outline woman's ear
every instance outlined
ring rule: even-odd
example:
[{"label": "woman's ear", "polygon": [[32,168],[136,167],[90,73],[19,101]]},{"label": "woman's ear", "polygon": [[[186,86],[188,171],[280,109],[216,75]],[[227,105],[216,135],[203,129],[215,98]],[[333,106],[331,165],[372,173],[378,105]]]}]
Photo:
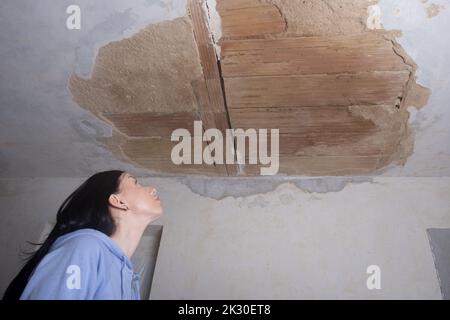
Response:
[{"label": "woman's ear", "polygon": [[109,204],[114,207],[121,210],[127,210],[129,209],[125,202],[123,202],[120,198],[120,196],[116,194],[111,194],[108,200]]}]

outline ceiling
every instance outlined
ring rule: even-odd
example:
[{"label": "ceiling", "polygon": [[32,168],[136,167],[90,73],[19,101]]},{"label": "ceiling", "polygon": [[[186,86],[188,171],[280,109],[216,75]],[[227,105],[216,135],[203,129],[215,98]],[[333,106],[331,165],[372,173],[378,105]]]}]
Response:
[{"label": "ceiling", "polygon": [[[436,1],[433,11],[419,0],[415,6],[392,5],[392,1],[313,1],[253,0],[181,1],[112,1],[105,12],[101,12],[99,4],[88,6],[90,15],[80,33],[75,35],[53,27],[65,20],[46,1],[38,9],[23,1],[21,10],[29,13],[31,18],[0,19],[4,32],[1,40],[2,140],[0,144],[1,177],[44,176],[80,176],[108,168],[121,168],[140,174],[160,174],[224,176],[254,176],[260,173],[260,165],[174,165],[169,158],[175,142],[170,141],[170,133],[177,128],[192,129],[194,120],[203,120],[204,129],[280,128],[280,174],[313,176],[381,174],[388,175],[448,175],[450,171],[450,133],[445,121],[450,114],[445,105],[449,98],[447,77],[450,65],[445,56],[450,50],[436,35],[448,24],[447,11]],[[19,6],[8,0],[2,6],[2,12],[19,15]],[[35,25],[41,31],[30,37],[27,30]],[[377,10],[367,11],[368,5],[377,5]],[[383,26],[377,20],[382,12]]]}]

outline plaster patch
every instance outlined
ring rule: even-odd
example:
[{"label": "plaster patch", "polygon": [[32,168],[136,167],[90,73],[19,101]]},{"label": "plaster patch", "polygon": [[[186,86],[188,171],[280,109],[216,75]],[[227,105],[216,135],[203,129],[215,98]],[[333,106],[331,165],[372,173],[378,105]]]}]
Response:
[{"label": "plaster patch", "polygon": [[426,12],[428,18],[432,18],[435,17],[440,14],[441,11],[445,9],[445,5],[438,4],[434,3],[432,3],[428,0],[421,0]]},{"label": "plaster patch", "polygon": [[[107,146],[118,159],[135,165],[139,167],[145,167],[153,172],[161,170],[160,166],[164,165],[165,159],[151,166],[143,165],[134,158],[134,154],[128,154],[126,147],[131,139],[114,120],[118,117],[108,117],[107,115],[146,113],[156,115],[172,114],[177,112],[194,115],[197,111],[197,101],[192,88],[192,83],[204,79],[190,19],[185,17],[172,20],[150,25],[131,37],[110,43],[100,49],[96,58],[96,62],[90,78],[86,79],[74,74],[70,78],[69,87],[75,102],[82,107],[90,111],[113,128],[113,136],[96,139]],[[170,137],[160,137],[166,141],[163,145],[170,143]],[[155,158],[159,159],[163,156],[155,153]]]},{"label": "plaster patch", "polygon": [[409,88],[407,97],[406,104],[408,107],[412,106],[416,108],[416,109],[420,109],[424,107],[428,102],[431,95],[431,91],[430,89],[425,87],[418,84],[414,81],[415,82],[412,82]]},{"label": "plaster patch", "polygon": [[75,74],[71,76],[69,87],[75,101],[82,107],[91,111],[95,114],[106,112],[113,113],[152,112],[165,112],[194,111],[197,107],[195,98],[191,86],[191,82],[202,78],[202,71],[190,21],[186,17],[151,25],[129,38],[123,40],[112,42],[100,49],[96,61],[92,75],[90,79],[84,79]]},{"label": "plaster patch", "polygon": [[[312,178],[279,177],[265,178],[214,178],[186,177],[177,180],[189,188],[192,192],[201,196],[217,200],[221,200],[229,197],[238,198],[264,194],[272,192],[281,185],[288,183],[294,185],[303,192],[312,193],[317,193],[340,192],[349,184],[354,183],[373,183],[372,179],[368,177],[334,177]],[[284,198],[283,202],[289,202],[289,198]]]},{"label": "plaster patch", "polygon": [[350,111],[356,116],[361,116],[371,121],[381,129],[371,136],[360,141],[361,144],[370,143],[375,145],[380,144],[383,151],[379,157],[378,170],[392,163],[404,165],[409,156],[412,154],[414,145],[414,130],[408,125],[409,113],[405,108],[396,109],[391,106],[379,106],[375,108],[368,106],[351,106]]},{"label": "plaster patch", "polygon": [[306,0],[302,1],[282,0],[266,0],[277,6],[286,20],[287,24],[287,29],[286,34],[290,35],[303,36],[331,35],[338,34],[362,33],[367,30],[366,24],[368,17],[368,6],[375,5],[379,0],[358,1],[348,0],[336,0],[332,1],[322,0]]}]

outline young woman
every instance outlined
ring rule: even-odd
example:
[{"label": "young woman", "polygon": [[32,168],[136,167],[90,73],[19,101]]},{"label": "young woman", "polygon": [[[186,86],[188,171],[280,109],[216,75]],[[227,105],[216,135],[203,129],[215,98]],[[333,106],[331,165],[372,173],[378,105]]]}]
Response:
[{"label": "young woman", "polygon": [[134,273],[130,258],[135,250],[147,226],[160,217],[163,211],[156,189],[152,187],[140,185],[136,179],[127,173],[120,171],[108,171],[96,174],[87,180],[64,201],[58,211],[56,225],[38,250],[33,254],[5,292],[3,300],[32,299],[140,299],[139,290],[139,276]]}]

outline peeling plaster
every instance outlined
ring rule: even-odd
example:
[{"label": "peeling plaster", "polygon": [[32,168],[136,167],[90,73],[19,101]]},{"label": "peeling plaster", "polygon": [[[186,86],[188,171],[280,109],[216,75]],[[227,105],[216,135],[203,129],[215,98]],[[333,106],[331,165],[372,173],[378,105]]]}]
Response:
[{"label": "peeling plaster", "polygon": [[[110,43],[99,50],[94,70],[90,79],[83,79],[76,75],[71,76],[70,88],[76,102],[81,106],[91,111],[101,118],[104,112],[124,113],[135,112],[165,112],[196,111],[196,103],[191,83],[200,79],[202,74],[190,20],[186,17],[150,25],[131,37],[123,40]],[[355,143],[349,142],[354,147],[371,142],[387,154],[379,156],[377,168],[382,168],[392,163],[403,165],[412,153],[414,137],[413,131],[408,126],[408,107],[412,105],[422,107],[428,100],[429,92],[415,83],[415,74],[417,66],[396,41],[392,33],[377,30],[381,36],[392,43],[395,52],[411,70],[409,80],[400,96],[396,105],[376,108],[350,105],[349,109],[358,116],[357,109],[361,108],[365,118],[384,129],[367,138],[363,137]],[[366,15],[369,29],[381,29],[381,8],[377,5],[366,6],[374,1],[363,4],[357,1],[342,0],[332,4],[324,2],[270,0],[285,17],[288,27],[286,31],[279,34],[274,37],[289,36],[294,30],[297,36],[306,33],[316,36],[329,34],[370,32],[361,21]],[[217,43],[220,36],[220,19],[216,10],[216,2],[211,0],[203,2],[214,42]],[[347,146],[319,146],[298,152],[308,155],[318,155],[342,148]],[[114,141],[120,148],[113,147],[114,152],[120,158],[134,162],[132,156],[124,155],[120,146],[124,139]],[[315,18],[310,22],[292,14],[291,10],[297,14]],[[327,24],[332,17],[335,27],[329,30]],[[216,47],[217,57],[220,57],[220,48]],[[115,128],[126,139],[126,134]],[[157,168],[147,167],[152,170]]]},{"label": "peeling plaster", "polygon": [[88,79],[83,79],[74,73],[70,79],[70,88],[75,100],[80,106],[97,114],[105,112],[111,113],[154,112],[170,112],[193,111],[197,110],[197,103],[191,86],[191,82],[202,78],[202,71],[190,21],[187,17],[172,20],[150,25],[131,37],[120,41],[112,42],[99,50],[92,76]]},{"label": "peeling plaster", "polygon": [[421,0],[422,3],[426,12],[428,18],[432,18],[435,17],[440,14],[440,12],[446,8],[446,6],[444,5],[435,3],[428,0]]},{"label": "peeling plaster", "polygon": [[287,35],[307,36],[328,35],[359,33],[363,33],[367,31],[368,7],[375,5],[379,0],[356,1],[352,0],[336,0],[332,1],[316,0],[305,0],[301,1],[283,0],[264,0],[275,5],[276,5],[282,13],[287,23]]},{"label": "peeling plaster", "polygon": [[[430,20],[426,13],[427,0],[426,4],[421,0],[402,0],[396,1],[394,6],[390,0],[380,0],[379,4],[382,10],[384,27],[388,30],[400,30],[397,41],[413,60],[417,66],[416,81],[419,86],[428,88],[433,92],[428,101],[423,101],[418,104],[427,107],[422,108],[414,103],[409,104],[420,108],[407,108],[411,114],[410,122],[416,133],[414,145],[414,151],[404,166],[390,166],[384,171],[383,176],[449,176],[450,168],[444,162],[450,163],[450,134],[448,124],[450,120],[450,116],[448,112],[449,88],[448,74],[450,74],[450,63],[448,59],[449,44],[441,39],[441,33],[450,29],[449,11],[440,11],[439,15]],[[432,3],[444,5],[445,1],[436,0]]]},{"label": "peeling plaster", "polygon": [[186,178],[178,178],[177,180],[189,188],[192,192],[201,196],[217,200],[221,200],[228,197],[239,198],[255,195],[260,195],[272,192],[281,185],[289,183],[295,186],[304,192],[311,193],[317,193],[340,192],[350,184],[369,183],[373,183],[373,179],[368,177],[335,177],[313,178],[292,178],[288,177],[256,178],[208,178],[188,177]]}]

